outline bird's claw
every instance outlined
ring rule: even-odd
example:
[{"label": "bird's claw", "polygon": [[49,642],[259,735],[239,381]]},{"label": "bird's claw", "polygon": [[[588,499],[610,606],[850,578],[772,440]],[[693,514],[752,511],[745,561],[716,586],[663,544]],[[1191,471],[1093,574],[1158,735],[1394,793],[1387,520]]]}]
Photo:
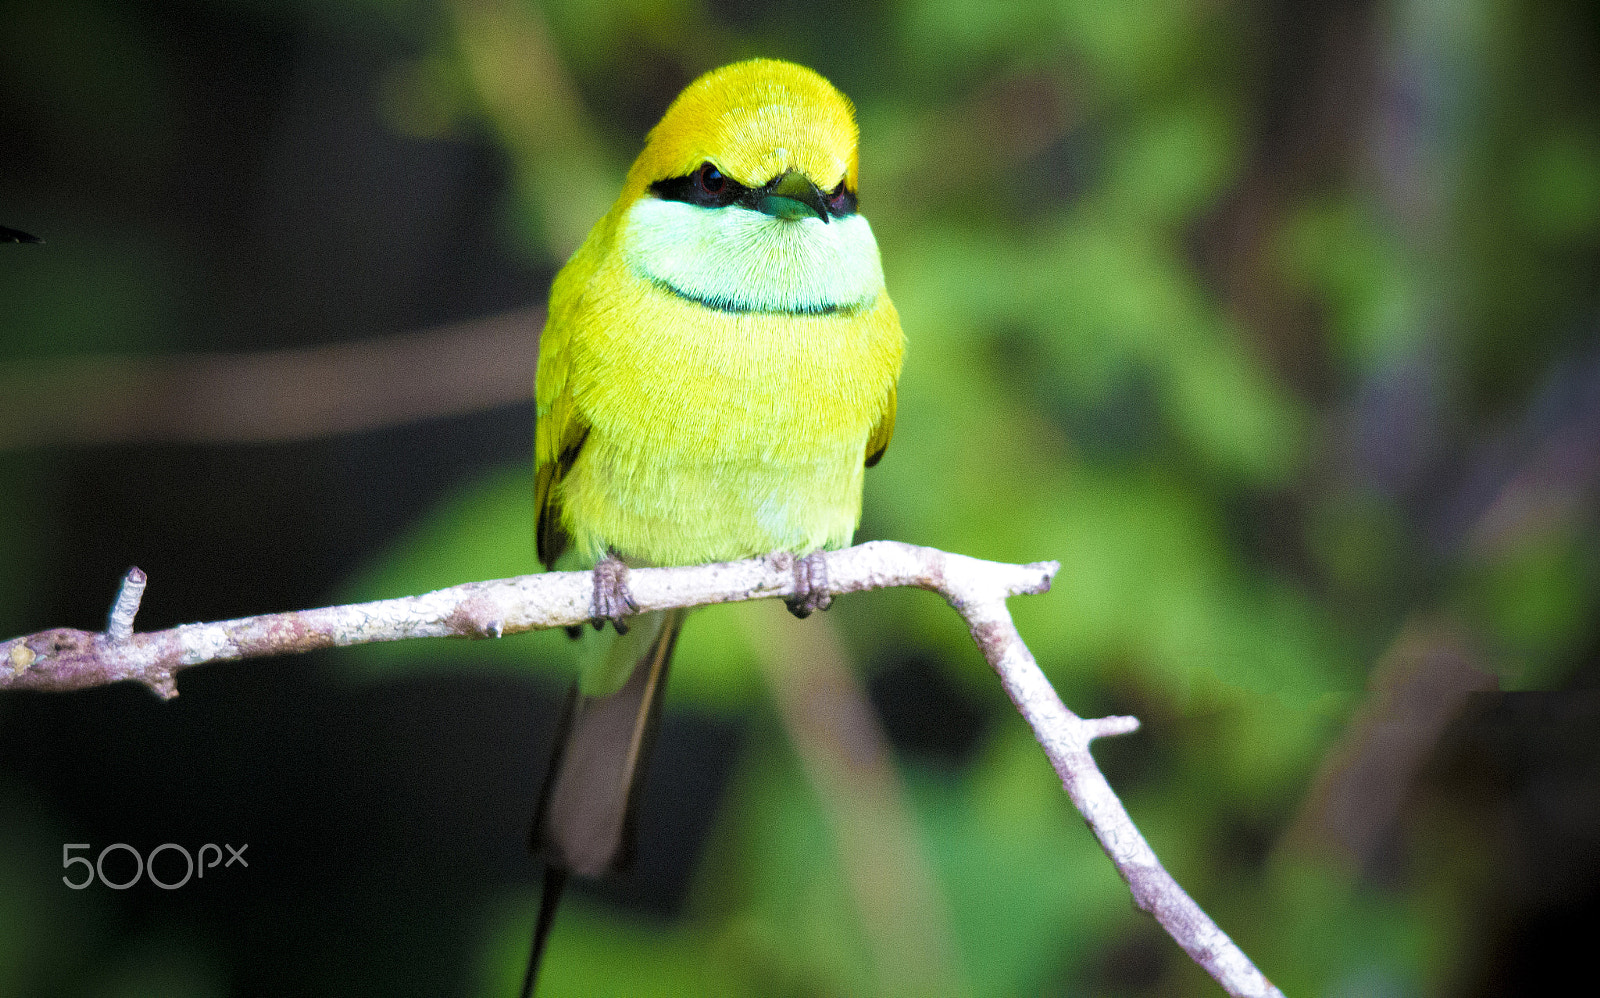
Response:
[{"label": "bird's claw", "polygon": [[609,620],[619,635],[626,634],[629,629],[624,617],[637,612],[637,607],[628,585],[628,566],[614,554],[610,554],[596,563],[593,570],[594,588],[592,606],[592,623],[596,630],[602,629]]},{"label": "bird's claw", "polygon": [[793,595],[784,600],[789,609],[796,617],[803,619],[815,611],[828,609],[832,601],[828,586],[824,552],[819,550],[793,560],[793,568],[795,583]]}]

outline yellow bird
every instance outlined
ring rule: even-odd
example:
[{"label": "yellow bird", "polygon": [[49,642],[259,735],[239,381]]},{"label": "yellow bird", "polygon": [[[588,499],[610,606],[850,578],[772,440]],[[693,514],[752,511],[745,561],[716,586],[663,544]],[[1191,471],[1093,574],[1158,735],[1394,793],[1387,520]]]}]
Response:
[{"label": "yellow bird", "polygon": [[536,486],[538,554],[543,563],[595,567],[594,625],[611,620],[619,633],[589,654],[564,722],[535,821],[534,845],[546,855],[545,891],[524,993],[529,994],[567,872],[595,876],[626,863],[632,843],[632,798],[646,757],[682,611],[643,615],[628,629],[627,567],[684,565],[786,552],[795,556],[796,594],[789,607],[800,616],[828,605],[818,552],[848,545],[859,520],[864,470],[878,461],[892,436],[904,343],[870,225],[857,209],[857,128],[851,103],[823,77],[794,63],[761,59],[725,66],[693,81],[669,107],[626,176],[620,196],[554,281],[537,373]]}]

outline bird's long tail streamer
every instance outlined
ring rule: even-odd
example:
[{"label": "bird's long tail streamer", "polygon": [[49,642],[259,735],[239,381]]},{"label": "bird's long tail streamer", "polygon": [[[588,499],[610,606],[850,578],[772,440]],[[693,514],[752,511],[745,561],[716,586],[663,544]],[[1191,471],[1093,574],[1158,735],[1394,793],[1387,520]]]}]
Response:
[{"label": "bird's long tail streamer", "polygon": [[[649,637],[626,682],[614,692],[601,696],[583,696],[575,687],[567,705],[533,826],[532,847],[547,858],[544,885],[522,997],[532,996],[547,940],[568,874],[595,876],[628,866],[635,848],[637,795],[654,740],[671,657],[687,611],[671,610],[632,619],[634,631],[644,630]],[[637,641],[621,640],[618,648],[639,648]]]}]

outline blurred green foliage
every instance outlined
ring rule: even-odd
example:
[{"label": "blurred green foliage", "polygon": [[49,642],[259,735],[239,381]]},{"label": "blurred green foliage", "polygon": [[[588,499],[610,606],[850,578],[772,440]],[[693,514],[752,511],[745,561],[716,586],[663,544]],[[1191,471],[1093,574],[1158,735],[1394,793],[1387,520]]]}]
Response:
[{"label": "blurred green foliage", "polygon": [[[372,97],[395,132],[422,137],[489,135],[513,173],[504,236],[539,264],[558,265],[608,202],[644,133],[676,88],[703,70],[755,53],[811,63],[857,102],[863,132],[861,209],[871,219],[909,342],[895,442],[868,480],[861,538],[887,537],[1005,561],[1061,560],[1054,591],[1012,603],[1019,629],[1070,706],[1141,714],[1146,759],[1118,789],[1169,870],[1288,994],[1425,994],[1444,990],[1469,944],[1481,856],[1429,854],[1402,887],[1380,886],[1281,841],[1324,755],[1363,696],[1372,664],[1417,613],[1463,620],[1505,685],[1554,689],[1595,642],[1600,536],[1584,495],[1546,494],[1508,539],[1482,544],[1467,529],[1441,542],[1415,468],[1512,429],[1553,366],[1593,335],[1600,239],[1600,110],[1591,93],[1596,54],[1569,25],[1580,5],[1469,4],[1457,27],[1429,2],[1394,3],[1326,52],[1280,54],[1257,5],[1189,0],[975,3],[917,0],[875,8],[774,2],[740,14],[706,0],[344,0],[317,15],[409,34],[418,44]],[[845,881],[828,812],[784,738],[736,606],[697,612],[680,646],[667,704],[753,718],[749,743],[681,920],[665,924],[577,901],[557,923],[541,994],[891,994]],[[928,594],[895,592],[844,599],[830,615],[865,673],[929,656],[998,721],[960,767],[900,759],[919,842],[948,909],[962,994],[1106,993],[1107,955],[1146,929],[953,613]],[[531,454],[507,454],[505,468],[462,487],[350,580],[345,598],[379,598],[529,571],[533,564]],[[69,349],[157,350],[182,280],[108,231],[41,301],[36,324]],[[87,5],[86,34],[24,68],[42,102],[64,87],[90,86],[93,118],[63,127],[126,132],[130,160],[159,156],[162,84],[108,6]],[[380,678],[402,668],[538,670],[564,683],[575,653],[560,633],[500,641],[360,648],[348,660]],[[483,916],[482,994],[507,995],[519,974],[535,899],[522,895]],[[1368,66],[1366,103],[1272,90],[1264,66],[1310,58]],[[208,994],[204,961],[130,959],[112,994]],[[1147,994],[1209,994],[1212,986],[1165,942]],[[1363,419],[1382,440],[1425,439],[1403,482],[1361,449]],[[26,565],[30,547],[12,491],[0,490],[0,559]],[[7,903],[0,907],[0,992],[8,948],[42,917]],[[1420,368],[1415,405],[1372,414],[1373,393]],[[1313,153],[1273,158],[1268,120],[1300,128]],[[0,269],[0,286],[36,280],[22,257]],[[1261,829],[1264,856],[1241,857],[1240,830]],[[23,598],[0,572],[0,603]]]},{"label": "blurred green foliage", "polygon": [[[1595,304],[1558,280],[1597,247],[1600,159],[1592,104],[1519,134],[1487,109],[1520,97],[1505,38],[1466,29],[1414,44],[1398,30],[1391,57],[1467,64],[1487,101],[1445,109],[1447,137],[1412,136],[1418,172],[1387,181],[1422,185],[1413,204],[1353,159],[1274,203],[1231,207],[1225,199],[1246,185],[1254,121],[1274,99],[1232,61],[1251,39],[1243,8],[1180,2],[969,5],[933,1],[884,10],[872,45],[830,47],[822,65],[857,101],[863,125],[862,203],[875,228],[910,342],[894,447],[869,482],[863,532],[1002,560],[1060,559],[1063,567],[1050,597],[1014,601],[1020,629],[1067,699],[1109,697],[1194,730],[1128,802],[1168,865],[1292,994],[1419,993],[1441,985],[1461,944],[1446,867],[1412,894],[1383,892],[1288,856],[1242,871],[1220,844],[1237,822],[1280,825],[1364,685],[1367,668],[1408,609],[1458,608],[1476,621],[1508,680],[1553,685],[1592,632],[1595,557],[1592,519],[1492,557],[1415,565],[1418,524],[1397,496],[1339,463],[1345,398],[1420,355],[1473,375],[1474,344],[1497,335],[1466,309],[1490,287],[1498,315],[1554,314],[1531,297]],[[1012,721],[960,773],[926,778],[908,761],[922,837],[949,903],[970,993],[999,995],[1085,988],[1096,948],[1130,928],[1120,884],[1064,806],[1042,762]],[[768,748],[729,802],[690,931],[662,928],[650,959],[674,966],[713,937],[715,979],[673,993],[746,991],[758,967],[762,993],[856,993],[871,965],[853,946],[849,900],[812,894],[837,881],[789,755]],[[510,2],[498,8],[507,32],[548,30],[582,93],[616,79],[622,53],[641,47],[687,76],[751,51],[804,59],[816,50],[776,8],[743,33],[682,30],[706,15],[696,4],[558,4],[541,11]],[[529,524],[525,468],[487,490],[476,489],[411,535],[352,593],[395,593],[508,571],[504,544]],[[1227,209],[1263,212],[1252,261],[1282,294],[1313,304],[1331,398],[1295,383],[1271,362],[1271,329],[1249,329],[1220,276],[1195,263],[1195,231]],[[962,628],[936,600],[900,596],[851,600],[837,612],[868,670],[912,649],[937,654],[978,698],[996,699]],[[763,694],[738,631],[720,623],[734,608],[702,614],[687,631],[671,696],[724,710],[754,710]],[[635,931],[577,917],[555,935],[550,993],[623,993],[604,978],[637,957]],[[1304,565],[1251,552],[1236,520],[1285,490],[1299,497]],[[1468,198],[1481,165],[1510,153],[1515,215],[1487,221]],[[1548,274],[1539,287],[1505,288],[1493,267],[1468,263],[1486,240],[1524,239],[1521,264]],[[633,134],[608,136],[610,179],[619,174],[645,113],[634,111]],[[1505,412],[1494,398],[1461,400],[1467,426]],[[553,219],[565,206],[549,192],[522,217]],[[519,661],[529,642],[464,659]],[[1024,91],[1041,113],[1032,121],[1004,105]],[[1512,8],[1483,8],[1480,19],[1518,18]],[[537,660],[564,663],[553,641]],[[1139,738],[1176,737],[1163,725]]]}]

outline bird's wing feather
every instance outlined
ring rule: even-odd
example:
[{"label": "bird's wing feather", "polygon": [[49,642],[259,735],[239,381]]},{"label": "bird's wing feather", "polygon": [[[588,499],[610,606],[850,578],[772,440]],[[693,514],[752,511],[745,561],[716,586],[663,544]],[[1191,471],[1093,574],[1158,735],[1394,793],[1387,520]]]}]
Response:
[{"label": "bird's wing feather", "polygon": [[590,428],[573,396],[571,372],[571,342],[584,289],[594,268],[595,238],[594,233],[557,277],[553,285],[547,322],[540,341],[536,388],[536,478],[537,548],[539,560],[550,568],[570,543],[563,522],[558,484],[577,459]]},{"label": "bird's wing feather", "polygon": [[865,452],[865,466],[870,468],[877,464],[886,450],[893,435],[897,406],[897,397],[895,385],[891,383],[883,411],[868,440]]},{"label": "bird's wing feather", "polygon": [[537,515],[537,549],[539,560],[549,568],[565,549],[569,541],[563,525],[559,490],[555,487],[575,461],[588,434],[588,426],[574,403],[568,376],[568,353],[565,342],[551,343],[551,339],[565,340],[565,331],[552,321],[547,327],[541,347],[537,389],[535,500]]}]

